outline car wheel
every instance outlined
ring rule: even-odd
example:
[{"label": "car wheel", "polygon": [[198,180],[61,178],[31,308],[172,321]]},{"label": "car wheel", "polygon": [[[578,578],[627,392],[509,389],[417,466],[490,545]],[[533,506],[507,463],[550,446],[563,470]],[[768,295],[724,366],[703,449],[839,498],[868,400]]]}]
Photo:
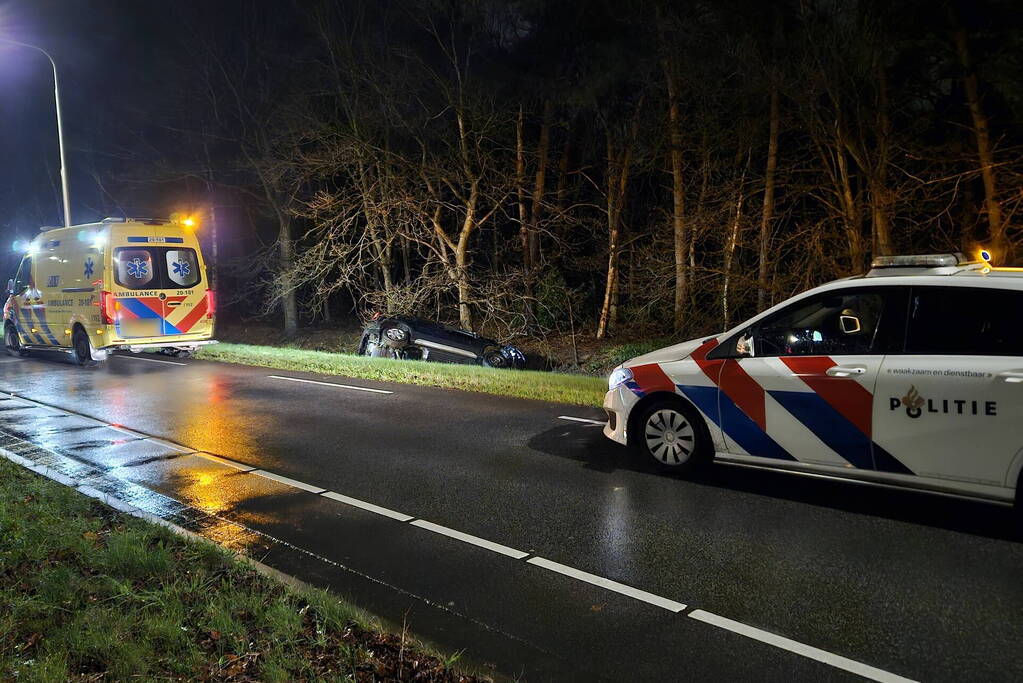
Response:
[{"label": "car wheel", "polygon": [[21,347],[20,340],[16,328],[12,323],[8,322],[5,326],[4,334],[5,342],[5,346],[9,354],[15,356],[26,356],[28,352]]},{"label": "car wheel", "polygon": [[75,360],[78,365],[82,367],[88,367],[96,364],[92,357],[91,350],[91,343],[85,331],[79,327],[75,331],[73,335],[73,347]]},{"label": "car wheel", "polygon": [[482,357],[483,363],[485,366],[497,368],[504,368],[508,367],[508,362],[507,360],[500,350],[494,347],[487,347],[483,352]]},{"label": "car wheel", "polygon": [[399,350],[403,349],[410,343],[410,332],[406,327],[398,325],[392,325],[381,329],[380,336],[380,344],[388,346],[392,349]]},{"label": "car wheel", "polygon": [[646,407],[638,419],[633,437],[635,447],[658,467],[667,470],[683,473],[691,472],[705,465],[710,459],[711,447],[710,440],[700,416],[693,408],[677,400],[655,401]]}]

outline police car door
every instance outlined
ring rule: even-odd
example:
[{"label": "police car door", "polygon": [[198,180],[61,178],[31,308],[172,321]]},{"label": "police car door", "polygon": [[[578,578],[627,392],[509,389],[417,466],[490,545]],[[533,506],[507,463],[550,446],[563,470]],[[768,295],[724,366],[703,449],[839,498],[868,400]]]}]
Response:
[{"label": "police car door", "polygon": [[844,468],[872,469],[893,467],[883,456],[876,466],[872,451],[874,386],[884,353],[894,335],[900,339],[904,328],[906,291],[902,288],[856,287],[822,293],[799,300],[753,325],[739,346],[750,356],[726,362],[720,376],[720,399],[722,426],[730,453]]},{"label": "police car door", "polygon": [[887,356],[877,383],[878,402],[875,407],[875,441],[904,464],[912,474],[979,485],[1015,486],[1016,482],[1009,470],[1023,442],[1023,292],[972,286],[916,286],[912,289],[905,352]]}]

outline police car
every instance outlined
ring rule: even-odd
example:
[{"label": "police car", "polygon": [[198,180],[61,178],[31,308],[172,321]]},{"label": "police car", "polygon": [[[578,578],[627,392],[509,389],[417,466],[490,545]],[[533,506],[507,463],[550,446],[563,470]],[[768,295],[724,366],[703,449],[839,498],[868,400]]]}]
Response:
[{"label": "police car", "polygon": [[714,460],[1006,502],[1013,501],[1020,486],[1023,446],[1023,269],[995,268],[983,260],[969,262],[960,254],[879,257],[866,275],[832,282],[800,294],[715,337],[686,342],[632,359],[612,371],[604,407],[609,419],[603,433],[614,441],[631,446],[663,468],[685,472]]}]

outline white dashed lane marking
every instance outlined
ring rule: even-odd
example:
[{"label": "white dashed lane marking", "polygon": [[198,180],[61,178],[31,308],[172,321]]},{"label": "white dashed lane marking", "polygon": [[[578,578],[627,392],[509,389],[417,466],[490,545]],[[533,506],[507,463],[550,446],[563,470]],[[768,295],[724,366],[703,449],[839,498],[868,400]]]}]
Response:
[{"label": "white dashed lane marking", "polygon": [[282,376],[270,375],[270,379],[282,380],[296,382],[313,384],[366,392],[380,394],[392,394],[395,392],[365,387],[363,387],[306,379]]},{"label": "white dashed lane marking", "polygon": [[703,610],[697,609],[690,613],[689,617],[739,634],[858,675],[868,679],[885,683],[908,683],[913,680],[798,642]]},{"label": "white dashed lane marking", "polygon": [[540,557],[531,557],[527,563],[624,595],[662,608],[677,613],[685,610],[687,605],[592,574]]},{"label": "white dashed lane marking", "polygon": [[239,470],[243,472],[253,472],[256,468],[248,465],[207,453],[197,452],[196,455],[209,460],[220,463]]},{"label": "white dashed lane marking", "polygon": [[559,419],[583,423],[600,426],[604,426],[607,422],[598,420],[569,416],[563,416],[559,416],[558,415]]},{"label": "white dashed lane marking", "polygon": [[260,469],[250,471],[251,475],[252,474],[276,481],[300,489],[317,494],[323,493],[326,489],[308,484]]},{"label": "white dashed lane marking", "polygon": [[321,494],[324,497],[355,507],[378,514],[394,519],[401,522],[407,522],[414,519],[414,517],[360,500],[331,491],[326,491]]},{"label": "white dashed lane marking", "polygon": [[528,557],[528,553],[493,542],[421,519],[410,522],[412,525],[470,544],[516,559],[521,559]]},{"label": "white dashed lane marking", "polygon": [[112,358],[122,358],[143,361],[156,363],[169,364],[181,366],[185,366],[188,364],[175,361],[162,360],[142,357],[133,355],[131,356],[113,355]]}]

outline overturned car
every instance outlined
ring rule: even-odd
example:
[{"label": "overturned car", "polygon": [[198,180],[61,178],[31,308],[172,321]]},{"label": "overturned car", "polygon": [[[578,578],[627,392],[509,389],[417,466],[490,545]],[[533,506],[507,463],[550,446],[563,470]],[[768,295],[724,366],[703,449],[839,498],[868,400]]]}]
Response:
[{"label": "overturned car", "polygon": [[491,367],[520,369],[526,366],[525,355],[516,347],[499,343],[470,332],[434,322],[412,317],[400,316],[375,317],[364,329],[359,346],[359,355],[400,359],[423,360],[451,363],[483,365]]}]

